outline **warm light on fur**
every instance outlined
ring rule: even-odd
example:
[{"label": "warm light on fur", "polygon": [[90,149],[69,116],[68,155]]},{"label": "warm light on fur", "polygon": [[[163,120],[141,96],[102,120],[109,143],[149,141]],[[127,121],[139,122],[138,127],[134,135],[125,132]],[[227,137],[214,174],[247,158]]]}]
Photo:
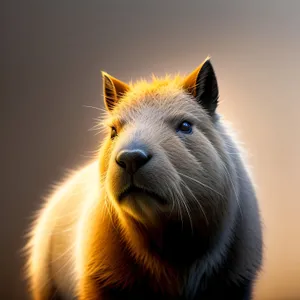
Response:
[{"label": "warm light on fur", "polygon": [[[137,283],[143,284],[152,293],[176,298],[183,293],[194,295],[195,291],[186,291],[190,272],[182,267],[183,262],[189,264],[196,254],[204,250],[202,267],[208,275],[213,274],[223,262],[232,239],[235,223],[241,213],[246,231],[240,236],[242,249],[247,252],[246,258],[240,252],[235,255],[237,265],[228,278],[235,283],[255,272],[261,261],[259,218],[256,218],[257,208],[255,201],[239,199],[241,191],[237,183],[241,175],[248,182],[248,173],[237,169],[243,160],[239,153],[230,153],[237,147],[231,140],[220,118],[212,114],[210,105],[206,110],[201,107],[201,100],[195,100],[200,71],[208,58],[188,76],[167,76],[163,78],[152,77],[152,81],[141,80],[128,85],[104,72],[102,73],[104,85],[104,97],[107,113],[101,123],[108,132],[101,144],[98,158],[74,172],[54,188],[54,192],[47,199],[37,215],[31,230],[27,247],[27,275],[34,300],[49,300],[58,290],[61,297],[78,296],[79,300],[110,299],[110,288],[135,290]],[[131,196],[125,201],[118,200],[128,183],[128,177],[116,162],[117,153],[135,142],[146,145],[148,150],[154,154],[149,163],[139,171],[135,184],[150,189],[167,202],[162,204],[153,200],[150,195]],[[217,248],[206,253],[201,241],[207,241],[219,231],[223,233]],[[176,133],[176,126],[187,119],[191,120],[195,128],[191,136]],[[109,127],[114,127],[118,137],[112,140]],[[202,77],[200,89],[205,83],[206,77]],[[176,246],[180,239],[185,242]]]}]

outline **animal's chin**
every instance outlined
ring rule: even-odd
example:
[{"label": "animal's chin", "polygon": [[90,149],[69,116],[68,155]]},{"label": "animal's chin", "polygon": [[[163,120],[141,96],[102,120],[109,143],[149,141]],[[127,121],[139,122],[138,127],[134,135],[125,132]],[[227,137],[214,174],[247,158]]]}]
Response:
[{"label": "animal's chin", "polygon": [[148,198],[151,203],[155,202],[159,205],[164,206],[168,204],[166,200],[154,191],[151,191],[145,188],[141,188],[134,185],[132,185],[128,187],[119,195],[119,199],[120,203],[129,198],[134,199],[141,198]]},{"label": "animal's chin", "polygon": [[154,192],[143,189],[133,186],[131,186],[121,193],[119,197],[119,204],[123,211],[138,221],[144,223],[150,223],[154,225],[158,222],[160,216],[163,212],[167,211],[169,206],[166,200]]}]

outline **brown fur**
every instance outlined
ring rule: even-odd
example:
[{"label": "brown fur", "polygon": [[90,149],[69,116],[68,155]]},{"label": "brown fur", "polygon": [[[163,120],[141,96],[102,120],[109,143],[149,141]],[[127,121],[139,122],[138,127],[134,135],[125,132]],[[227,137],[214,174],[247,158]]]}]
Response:
[{"label": "brown fur", "polygon": [[[238,190],[235,185],[239,176],[229,153],[225,130],[217,128],[218,116],[210,116],[194,98],[195,78],[202,66],[188,78],[180,77],[153,78],[151,83],[144,81],[122,86],[121,82],[104,73],[106,83],[106,105],[108,112],[104,120],[107,132],[99,150],[99,159],[73,174],[57,188],[39,214],[31,232],[28,248],[28,273],[33,299],[51,299],[54,289],[63,299],[77,295],[80,300],[95,299],[115,299],[109,289],[113,288],[136,291],[137,295],[150,293],[170,299],[175,299],[182,295],[186,283],[188,270],[196,259],[204,259],[215,268],[222,263],[226,247],[230,244],[231,234],[239,216],[247,211],[249,215],[257,213],[256,202],[250,209],[238,199]],[[148,196],[142,194],[141,199],[134,198],[123,203],[118,202],[118,196],[130,182],[130,178],[114,161],[119,151],[132,143],[146,145],[150,152],[154,154],[149,163],[139,169],[134,178],[136,185],[154,191],[167,201],[169,205],[159,205]],[[193,125],[193,134],[185,135],[174,130],[184,120],[189,120]],[[245,270],[239,268],[231,279],[239,281],[239,273],[244,274],[251,264],[249,256],[245,262]],[[116,128],[118,136],[112,140],[110,136],[111,126]],[[257,234],[250,238],[260,242],[260,232],[258,224]],[[248,245],[247,251],[255,251],[254,242]],[[254,228],[259,222],[258,218],[254,223]]]}]

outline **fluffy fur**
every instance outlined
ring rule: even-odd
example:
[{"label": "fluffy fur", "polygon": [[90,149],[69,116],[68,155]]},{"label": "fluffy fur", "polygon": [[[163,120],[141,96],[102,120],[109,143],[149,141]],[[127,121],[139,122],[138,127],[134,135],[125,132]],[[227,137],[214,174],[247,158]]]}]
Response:
[{"label": "fluffy fur", "polygon": [[[201,105],[201,93],[213,87],[200,73],[203,65],[189,77],[171,76],[162,79],[153,77],[152,82],[142,81],[126,85],[104,74],[105,101],[108,112],[103,120],[104,127],[107,132],[101,144],[98,158],[83,168],[76,171],[55,188],[37,215],[31,230],[27,247],[27,270],[28,280],[33,299],[37,300],[77,298],[81,300],[108,299],[251,299],[253,285],[262,262],[262,238],[259,211],[253,185],[238,147],[218,114]],[[117,153],[129,147],[143,147],[152,154],[152,158],[131,177],[116,162]],[[128,196],[126,201],[120,201],[119,196],[133,179],[137,186],[154,192],[167,202],[163,204],[145,194]],[[193,134],[185,134],[175,130],[182,121],[189,121],[193,127]],[[190,90],[200,81],[201,85],[199,97]],[[117,136],[111,139],[111,127],[116,128]],[[213,69],[211,75],[211,79],[215,80]]]}]

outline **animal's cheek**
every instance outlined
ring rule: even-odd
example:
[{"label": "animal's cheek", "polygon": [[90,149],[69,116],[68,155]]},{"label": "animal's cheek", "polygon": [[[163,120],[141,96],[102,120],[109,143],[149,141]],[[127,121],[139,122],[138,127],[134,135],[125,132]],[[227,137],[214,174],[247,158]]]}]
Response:
[{"label": "animal's cheek", "polygon": [[181,142],[178,140],[174,139],[170,144],[165,147],[165,152],[170,162],[173,166],[178,172],[188,172],[193,169],[197,169],[201,166],[201,161],[197,161],[197,160],[193,152],[188,149],[185,144]]},{"label": "animal's cheek", "polygon": [[108,138],[104,140],[100,148],[99,153],[99,162],[100,164],[99,169],[101,176],[105,176],[106,173],[109,167],[109,164],[110,160],[113,150],[113,142]]},{"label": "animal's cheek", "polygon": [[115,158],[116,154],[115,150],[111,151],[111,155],[107,160],[108,167],[106,172],[105,181],[105,188],[107,193],[109,197],[114,203],[118,203],[118,198],[123,189],[130,183],[130,176],[125,172],[123,170],[116,162]]}]

